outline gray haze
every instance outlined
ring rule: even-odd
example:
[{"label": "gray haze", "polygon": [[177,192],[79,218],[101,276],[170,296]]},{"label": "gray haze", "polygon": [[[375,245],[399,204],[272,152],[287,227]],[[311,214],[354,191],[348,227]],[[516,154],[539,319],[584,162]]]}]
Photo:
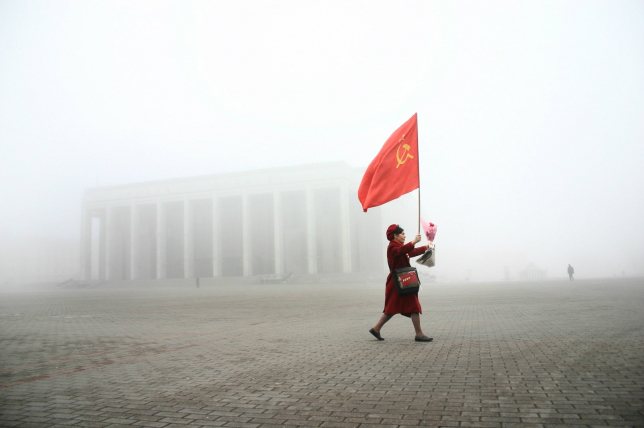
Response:
[{"label": "gray haze", "polygon": [[569,262],[575,267],[577,277],[644,275],[644,2],[572,2],[212,2],[37,2],[1,1],[0,6],[0,240],[39,236],[78,239],[81,194],[87,187],[341,160],[365,168],[391,133],[414,113],[418,112],[423,217],[438,224],[439,259],[435,274],[454,279],[500,279],[507,264],[515,273],[531,261],[554,277],[563,277]]}]

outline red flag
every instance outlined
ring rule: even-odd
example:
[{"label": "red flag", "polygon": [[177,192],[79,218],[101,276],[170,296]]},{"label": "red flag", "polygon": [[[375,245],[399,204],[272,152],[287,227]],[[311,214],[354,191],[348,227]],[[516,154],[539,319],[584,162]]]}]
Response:
[{"label": "red flag", "polygon": [[368,167],[364,175],[358,191],[358,196],[365,212],[370,208],[384,204],[414,190],[419,188],[418,145],[417,114],[415,114],[391,135],[375,158]]}]

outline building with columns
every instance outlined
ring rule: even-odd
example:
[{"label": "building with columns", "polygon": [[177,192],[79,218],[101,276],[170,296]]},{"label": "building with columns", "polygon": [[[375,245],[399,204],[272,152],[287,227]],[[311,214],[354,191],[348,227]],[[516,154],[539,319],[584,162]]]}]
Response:
[{"label": "building with columns", "polygon": [[317,164],[93,188],[85,190],[82,201],[80,258],[82,279],[117,280],[274,275],[370,272],[386,270],[384,231],[388,220],[380,207],[363,214],[356,192],[365,169],[351,167],[343,161]]}]

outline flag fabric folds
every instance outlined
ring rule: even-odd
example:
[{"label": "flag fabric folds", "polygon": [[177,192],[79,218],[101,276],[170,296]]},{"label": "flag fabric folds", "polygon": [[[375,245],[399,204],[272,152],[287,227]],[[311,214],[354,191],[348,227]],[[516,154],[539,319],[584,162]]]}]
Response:
[{"label": "flag fabric folds", "polygon": [[368,167],[361,182],[358,192],[358,197],[365,212],[369,208],[382,205],[403,195],[419,188],[418,143],[417,114],[415,114],[391,135],[375,158]]}]

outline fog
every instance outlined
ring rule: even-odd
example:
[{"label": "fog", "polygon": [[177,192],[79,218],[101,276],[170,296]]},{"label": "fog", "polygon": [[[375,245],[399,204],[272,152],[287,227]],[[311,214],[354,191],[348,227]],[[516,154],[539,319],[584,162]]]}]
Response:
[{"label": "fog", "polygon": [[20,242],[39,237],[67,242],[79,241],[82,190],[91,187],[336,161],[365,168],[397,127],[418,112],[422,216],[437,224],[437,278],[480,281],[501,279],[507,265],[513,278],[530,263],[548,271],[548,277],[565,277],[568,263],[573,264],[578,278],[644,275],[644,3],[635,1],[611,2],[294,2],[34,2],[0,1],[0,258],[4,269]]}]

